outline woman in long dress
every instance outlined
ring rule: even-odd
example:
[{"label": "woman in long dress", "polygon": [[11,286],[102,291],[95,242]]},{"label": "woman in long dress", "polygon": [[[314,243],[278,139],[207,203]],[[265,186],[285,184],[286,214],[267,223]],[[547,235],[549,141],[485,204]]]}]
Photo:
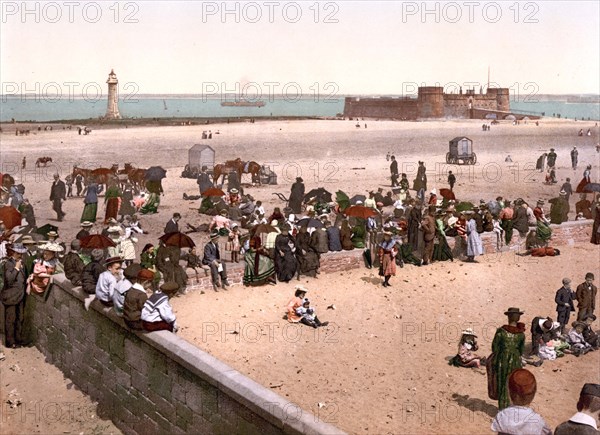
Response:
[{"label": "woman in long dress", "polygon": [[473,218],[474,212],[472,211],[466,211],[465,214],[468,219],[466,223],[467,245],[467,262],[475,262],[474,256],[483,255],[483,247],[481,239],[479,234],[477,231],[477,227],[476,222]]},{"label": "woman in long dress", "polygon": [[594,217],[593,225],[592,229],[592,233],[590,241],[593,244],[600,245],[600,200],[597,199],[592,210],[592,214]]},{"label": "woman in long dress", "polygon": [[408,214],[407,222],[408,224],[408,241],[410,246],[412,247],[413,251],[417,251],[419,247],[419,233],[420,223],[422,219],[421,203],[418,201],[412,201],[412,206]]},{"label": "woman in long dress", "polygon": [[274,253],[275,259],[275,267],[277,274],[277,280],[281,282],[289,282],[296,274],[298,266],[297,260],[294,254],[296,247],[295,240],[289,233],[289,226],[285,225],[283,226],[281,234],[278,235],[275,240],[275,249]]},{"label": "woman in long dress", "polygon": [[449,260],[453,261],[453,256],[452,251],[449,246],[446,238],[443,221],[444,213],[439,211],[436,217],[436,232],[435,239],[437,243],[434,244],[434,248],[432,258],[433,261],[445,261]]},{"label": "woman in long dress", "polygon": [[132,187],[130,183],[126,183],[125,187],[123,191],[122,198],[119,210],[119,215],[121,215],[121,221],[127,216],[132,216],[136,212],[135,208],[133,204],[133,194]]},{"label": "woman in long dress", "polygon": [[585,187],[590,183],[591,183],[591,170],[592,166],[588,165],[584,171],[582,180],[580,182],[577,186],[576,189],[576,193],[582,193],[585,191]]},{"label": "woman in long dress", "polygon": [[543,209],[544,201],[540,200],[537,203],[537,205],[533,211],[537,222],[536,230],[538,238],[547,244],[550,239],[552,234],[552,230],[549,225],[550,223],[546,217]]},{"label": "woman in long dress", "polygon": [[392,239],[392,233],[387,231],[383,232],[384,237],[383,241],[379,245],[378,253],[380,264],[379,275],[384,277],[384,282],[381,284],[385,287],[391,286],[389,279],[396,274],[396,265],[395,258],[397,254],[396,241]]},{"label": "woman in long dress", "polygon": [[352,231],[347,220],[343,220],[341,225],[340,234],[340,238],[343,250],[351,250],[355,248],[352,242]]},{"label": "woman in long dress", "polygon": [[250,241],[250,245],[248,250],[245,254],[245,270],[243,280],[244,285],[249,286],[256,286],[263,285],[267,283],[272,284],[276,284],[275,273],[275,269],[273,261],[268,255],[267,251],[261,246],[260,236],[255,236]]},{"label": "woman in long dress", "polygon": [[90,178],[89,183],[85,190],[84,207],[81,218],[81,222],[95,222],[97,217],[97,212],[98,194],[102,192],[102,186],[98,186],[93,178]]},{"label": "woman in long dress", "polygon": [[305,226],[300,227],[298,235],[296,237],[296,257],[298,261],[298,279],[300,274],[312,277],[316,276],[319,265],[319,261],[318,256],[311,246],[310,241],[310,235],[307,231],[307,227]]},{"label": "woman in long dress", "polygon": [[119,188],[115,182],[110,182],[107,190],[105,194],[105,218],[104,223],[107,224],[110,218],[117,219],[122,194]]},{"label": "woman in long dress", "polygon": [[143,269],[148,269],[154,273],[153,288],[158,288],[161,278],[161,274],[158,270],[156,266],[156,251],[154,245],[148,242],[144,247],[141,253],[140,258],[140,262]]},{"label": "woman in long dress", "polygon": [[524,351],[525,337],[525,325],[519,322],[520,316],[524,313],[517,308],[511,307],[505,313],[508,317],[508,324],[497,329],[492,344],[492,353],[489,359],[487,367],[488,371],[488,392],[491,399],[498,400],[498,406],[500,410],[504,409],[510,405],[510,401],[507,383],[508,378],[514,370],[522,368],[522,362],[521,358]]}]

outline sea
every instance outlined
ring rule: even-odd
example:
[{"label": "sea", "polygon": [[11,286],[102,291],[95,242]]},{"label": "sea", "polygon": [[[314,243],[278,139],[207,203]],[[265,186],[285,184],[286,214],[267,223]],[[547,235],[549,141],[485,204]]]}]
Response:
[{"label": "sea", "polygon": [[[264,107],[231,107],[221,106],[221,99],[213,98],[175,96],[153,97],[136,96],[135,98],[124,98],[119,100],[119,109],[123,118],[181,118],[194,117],[205,118],[218,117],[225,118],[248,117],[334,117],[344,112],[344,96],[322,98],[272,98],[264,101]],[[24,95],[22,96],[0,96],[0,122],[9,122],[13,119],[20,122],[45,122],[49,121],[97,119],[105,114],[107,105],[106,99],[63,98],[59,96],[46,96]],[[596,121],[600,119],[600,103],[573,103],[563,100],[545,101],[511,101],[511,110],[522,113],[572,119]]]}]

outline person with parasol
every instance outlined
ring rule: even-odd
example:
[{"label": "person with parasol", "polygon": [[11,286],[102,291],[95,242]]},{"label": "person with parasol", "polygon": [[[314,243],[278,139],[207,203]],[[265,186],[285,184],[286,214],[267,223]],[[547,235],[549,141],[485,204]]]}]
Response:
[{"label": "person with parasol", "polygon": [[154,166],[146,170],[145,177],[146,182],[145,187],[149,194],[145,201],[144,205],[140,209],[141,214],[150,214],[157,213],[160,202],[160,195],[164,193],[162,185],[162,179],[166,177],[166,170],[159,166]]}]

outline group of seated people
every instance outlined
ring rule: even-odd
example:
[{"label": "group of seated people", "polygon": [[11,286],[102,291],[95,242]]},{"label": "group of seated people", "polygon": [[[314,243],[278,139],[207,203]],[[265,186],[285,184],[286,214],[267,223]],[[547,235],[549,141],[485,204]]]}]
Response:
[{"label": "group of seated people", "polygon": [[[528,356],[522,358],[524,363],[539,366],[546,360],[553,360],[566,354],[574,355],[578,357],[592,351],[598,350],[600,346],[600,336],[593,330],[592,325],[596,319],[596,315],[590,314],[582,321],[575,321],[571,324],[572,328],[567,334],[561,334],[561,324],[553,321],[550,317],[536,317],[532,320],[531,331],[531,349]],[[448,363],[457,367],[478,368],[486,365],[486,357],[476,353],[479,348],[476,334],[470,328],[463,331],[458,346],[458,353]]]}]

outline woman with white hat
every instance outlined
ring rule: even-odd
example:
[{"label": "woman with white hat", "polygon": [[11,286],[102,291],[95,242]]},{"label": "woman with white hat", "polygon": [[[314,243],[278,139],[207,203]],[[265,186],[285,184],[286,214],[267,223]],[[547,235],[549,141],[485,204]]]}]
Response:
[{"label": "woman with white hat", "polygon": [[52,242],[48,242],[37,247],[42,253],[42,257],[38,259],[34,262],[33,270],[32,274],[28,277],[28,282],[27,293],[44,294],[50,282],[51,275],[56,274],[63,273],[64,269],[58,258],[58,254],[63,251],[63,247],[56,243]]}]

